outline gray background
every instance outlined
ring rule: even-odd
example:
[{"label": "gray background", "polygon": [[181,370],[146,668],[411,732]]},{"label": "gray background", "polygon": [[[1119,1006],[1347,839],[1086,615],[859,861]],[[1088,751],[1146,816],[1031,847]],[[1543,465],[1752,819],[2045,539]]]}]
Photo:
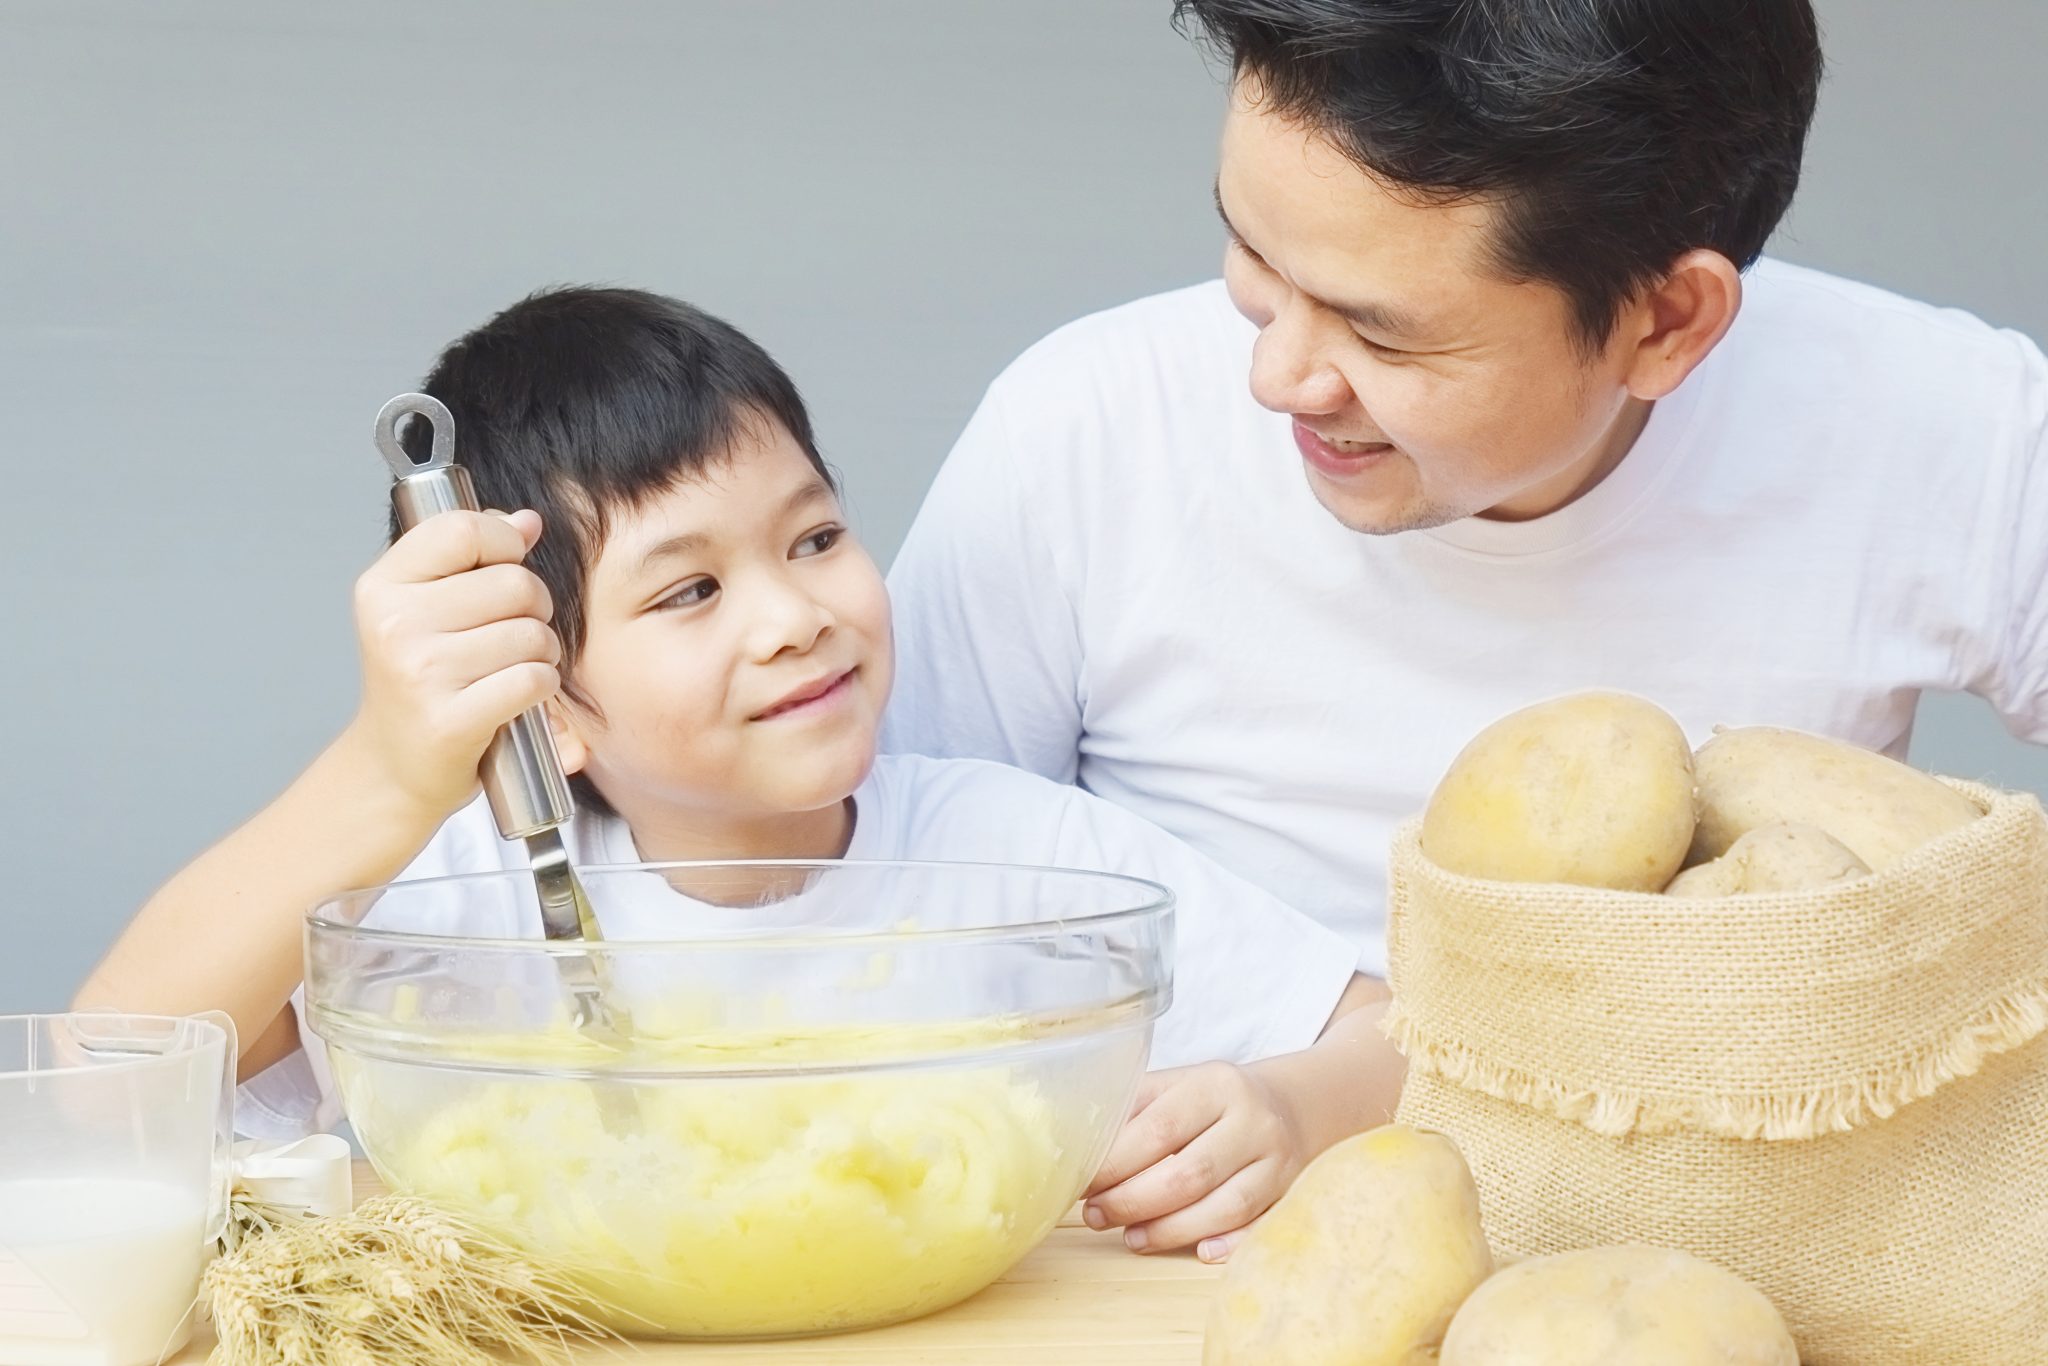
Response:
[{"label": "gray background", "polygon": [[[369,421],[386,397],[413,384],[440,345],[527,290],[552,281],[628,282],[683,295],[731,317],[777,353],[804,387],[877,555],[893,555],[922,490],[988,379],[1024,345],[1071,316],[1214,274],[1220,246],[1208,192],[1221,91],[1216,72],[1168,28],[1166,0],[813,0],[809,3],[111,3],[107,0],[0,0],[0,413],[6,418],[0,850],[7,859],[0,1011],[57,1007],[154,884],[280,788],[349,715],[356,681],[348,585],[379,546],[385,497]],[[2048,336],[2048,180],[2041,175],[2048,9],[2037,0],[1822,0],[1832,68],[1800,198],[1777,252]],[[1940,768],[2048,790],[2048,757],[2015,744],[1974,700],[1936,698],[1925,707],[1915,758]]]}]

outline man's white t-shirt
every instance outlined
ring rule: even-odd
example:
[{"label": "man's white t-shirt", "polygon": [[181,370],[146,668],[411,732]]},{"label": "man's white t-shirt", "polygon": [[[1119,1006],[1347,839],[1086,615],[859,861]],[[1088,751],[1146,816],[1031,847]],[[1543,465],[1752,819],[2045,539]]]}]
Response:
[{"label": "man's white t-shirt", "polygon": [[[1175,895],[1173,1000],[1156,1026],[1150,1064],[1157,1069],[1215,1059],[1247,1062],[1313,1044],[1359,964],[1356,946],[1120,807],[1012,767],[981,761],[882,756],[854,795],[855,824],[846,860],[1016,864],[1113,872],[1161,883]],[[249,1136],[282,1139],[333,1126],[341,1109],[323,1050],[314,1043],[239,1087],[237,1128]],[[456,881],[435,897],[409,896],[395,915],[380,902],[363,923],[420,932],[492,937],[535,937],[540,919],[530,897],[503,884]],[[692,901],[652,875],[609,891],[599,908],[607,938],[616,941],[681,938],[732,928],[739,912]],[[530,867],[526,848],[501,839],[481,797],[449,820],[401,876],[402,881]],[[583,868],[639,862],[631,831],[619,817],[584,811],[572,820],[565,839],[573,861]],[[625,990],[688,990],[692,983],[621,983]],[[301,991],[292,998],[304,1039],[312,1040]],[[962,1009],[1004,1010],[1003,1001],[961,1001]],[[811,919],[830,917],[832,906],[806,908]],[[789,983],[761,982],[761,990],[792,989]],[[976,992],[992,994],[1001,984],[982,984]]]},{"label": "man's white t-shirt", "polygon": [[1418,810],[1456,752],[1489,721],[1535,700],[1592,686],[1634,691],[1670,709],[1697,742],[1719,723],[1793,726],[1901,754],[1924,689],[1981,694],[2022,738],[2048,741],[2048,363],[2020,334],[1813,271],[1767,260],[1751,270],[1733,330],[1675,393],[1658,403],[1635,447],[1607,479],[1567,508],[1520,525],[1471,518],[1431,531],[1377,537],[1347,531],[1311,496],[1286,416],[1261,410],[1247,392],[1253,330],[1213,282],[1076,321],[1031,349],[996,380],[941,471],[890,574],[902,660],[884,748],[996,759],[1083,787],[1143,816],[1358,943],[1368,971],[1382,970],[1386,849],[1396,823]]}]

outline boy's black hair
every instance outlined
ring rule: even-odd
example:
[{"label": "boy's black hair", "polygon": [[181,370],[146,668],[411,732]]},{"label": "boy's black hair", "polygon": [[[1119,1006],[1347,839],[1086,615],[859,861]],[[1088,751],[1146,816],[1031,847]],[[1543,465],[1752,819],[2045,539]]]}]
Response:
[{"label": "boy's black hair", "polygon": [[1581,345],[1592,351],[1607,339],[1622,307],[1689,250],[1710,247],[1744,268],[1754,261],[1793,197],[1823,68],[1817,22],[1809,0],[1175,0],[1176,27],[1198,26],[1277,113],[1304,120],[1371,173],[1426,202],[1498,198],[1504,210],[1493,249],[1495,266],[1510,279],[1548,282],[1566,293]]},{"label": "boy's black hair", "polygon": [[[816,447],[811,421],[795,384],[765,350],[731,325],[680,300],[638,290],[576,286],[541,290],[514,304],[443,350],[421,389],[447,406],[455,422],[455,461],[468,470],[485,507],[538,510],[544,533],[526,561],[553,597],[553,626],[563,645],[565,688],[585,637],[585,588],[614,516],[719,465],[754,424],[769,423],[788,431],[829,486],[838,487]],[[424,459],[431,437],[424,423],[413,422],[401,434],[407,453]],[[576,788],[584,803],[609,810],[587,781]]]}]

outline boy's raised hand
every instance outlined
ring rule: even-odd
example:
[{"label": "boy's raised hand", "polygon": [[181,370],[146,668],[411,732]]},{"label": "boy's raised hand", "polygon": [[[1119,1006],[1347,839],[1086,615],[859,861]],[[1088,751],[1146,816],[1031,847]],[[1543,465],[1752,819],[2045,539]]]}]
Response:
[{"label": "boy's raised hand", "polygon": [[519,713],[554,696],[560,687],[560,643],[549,623],[553,608],[544,584],[521,562],[542,534],[539,514],[451,511],[428,518],[401,536],[356,582],[353,604],[364,673],[361,706],[349,728],[398,790],[435,823],[464,804],[477,788],[479,763],[495,731]]}]

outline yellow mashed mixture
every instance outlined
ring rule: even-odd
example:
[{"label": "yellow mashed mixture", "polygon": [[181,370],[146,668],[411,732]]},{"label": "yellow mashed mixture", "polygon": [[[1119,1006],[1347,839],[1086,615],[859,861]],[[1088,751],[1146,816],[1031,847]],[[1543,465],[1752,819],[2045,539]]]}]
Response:
[{"label": "yellow mashed mixture", "polygon": [[[1041,1240],[1079,1190],[1102,1113],[1083,1099],[1054,1105],[1024,1069],[964,1058],[959,1066],[834,1076],[701,1079],[640,1086],[543,1075],[521,1077],[396,1066],[334,1052],[350,1118],[377,1168],[392,1185],[474,1212],[537,1258],[564,1270],[590,1293],[600,1317],[625,1333],[694,1337],[805,1335],[897,1321],[940,1309],[982,1289]],[[654,1058],[695,1067],[706,1060],[839,1058],[1014,1039],[1016,1026],[991,1020],[977,1039],[898,1027],[818,1034],[634,1041],[635,1068]],[[464,1042],[459,1052],[490,1063],[588,1061],[597,1045],[565,1028],[546,1035]]]}]

